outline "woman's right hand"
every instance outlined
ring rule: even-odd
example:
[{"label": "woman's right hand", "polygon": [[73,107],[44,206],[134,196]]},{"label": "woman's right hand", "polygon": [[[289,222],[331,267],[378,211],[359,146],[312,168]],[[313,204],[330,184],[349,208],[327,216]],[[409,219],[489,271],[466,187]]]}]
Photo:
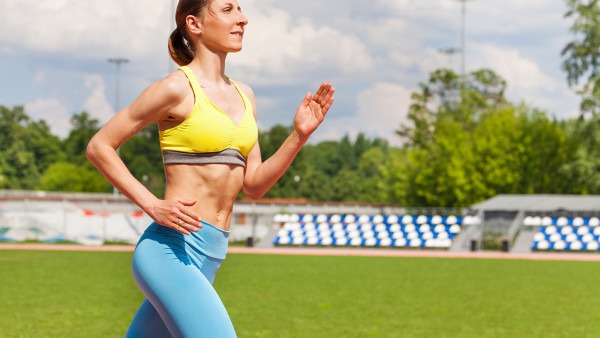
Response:
[{"label": "woman's right hand", "polygon": [[175,230],[185,235],[189,235],[192,232],[197,232],[201,227],[202,229],[201,217],[188,208],[195,205],[197,201],[186,200],[178,198],[170,198],[172,199],[160,200],[147,212],[152,219],[157,223],[161,225]]}]

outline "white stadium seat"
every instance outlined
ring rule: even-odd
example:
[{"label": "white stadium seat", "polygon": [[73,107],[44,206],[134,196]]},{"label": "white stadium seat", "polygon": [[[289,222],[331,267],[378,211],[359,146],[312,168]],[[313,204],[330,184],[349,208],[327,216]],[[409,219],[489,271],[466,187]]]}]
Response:
[{"label": "white stadium seat", "polygon": [[557,250],[564,250],[566,247],[566,243],[563,241],[558,241],[554,243],[554,249]]},{"label": "white stadium seat", "polygon": [[417,238],[418,239],[414,239],[410,241],[410,246],[413,247],[420,247],[422,244],[422,240]]},{"label": "white stadium seat", "polygon": [[588,243],[594,241],[594,237],[593,235],[588,233],[589,234],[584,234],[582,237],[581,241],[584,243]]},{"label": "white stadium seat", "polygon": [[382,238],[380,242],[380,246],[389,247],[391,245],[392,241],[390,238]]},{"label": "white stadium seat", "polygon": [[355,246],[360,246],[362,243],[363,239],[359,237],[357,238],[352,238],[350,242],[350,245]]},{"label": "white stadium seat", "polygon": [[591,217],[589,220],[588,225],[594,227],[595,227],[600,225],[600,219],[596,217]]},{"label": "white stadium seat", "polygon": [[389,238],[389,232],[385,231],[380,231],[382,232],[377,232],[377,236],[376,237],[380,239],[387,238]]},{"label": "white stadium seat", "polygon": [[572,233],[571,233],[567,235],[566,234],[565,241],[569,243],[574,242],[578,240],[578,236],[576,234]]},{"label": "white stadium seat", "polygon": [[599,248],[599,243],[597,242],[591,242],[587,243],[587,250],[594,251],[598,250]]},{"label": "white stadium seat", "polygon": [[360,224],[364,223],[368,223],[370,220],[370,216],[368,215],[361,215],[358,220],[357,222]]},{"label": "white stadium seat", "polygon": [[355,230],[353,231],[348,232],[348,236],[347,237],[351,239],[358,238],[362,237],[361,236],[361,233],[358,231]]},{"label": "white stadium seat", "polygon": [[431,224],[434,225],[441,224],[442,222],[442,217],[438,215],[436,215],[432,217]]},{"label": "white stadium seat", "polygon": [[308,237],[307,242],[308,245],[317,245],[319,240],[319,238],[317,237]]},{"label": "white stadium seat", "polygon": [[545,235],[543,233],[539,232],[537,232],[534,236],[534,241],[537,242],[541,241],[545,239]]},{"label": "white stadium seat", "polygon": [[573,228],[569,226],[563,226],[562,228],[558,228],[560,229],[560,233],[564,235],[565,235],[573,233]]},{"label": "white stadium seat", "polygon": [[406,237],[409,240],[411,240],[419,238],[419,236],[418,232],[412,231],[411,232],[407,232]]},{"label": "white stadium seat", "polygon": [[388,217],[386,221],[389,224],[393,224],[398,222],[398,217],[395,215],[392,215],[388,216]]},{"label": "white stadium seat", "polygon": [[369,238],[373,238],[375,237],[375,233],[372,231],[368,231],[366,232],[362,232],[362,238],[368,239]]},{"label": "white stadium seat", "polygon": [[577,241],[575,241],[570,244],[570,250],[574,250],[578,251],[582,249],[583,246],[581,242]]},{"label": "white stadium seat", "polygon": [[453,234],[458,234],[461,230],[460,226],[456,224],[455,224],[451,226],[449,232]]},{"label": "white stadium seat", "polygon": [[550,245],[549,242],[545,241],[540,241],[538,244],[538,249],[543,250],[548,250]]},{"label": "white stadium seat", "polygon": [[558,233],[554,233],[550,235],[549,241],[552,242],[557,242],[561,240],[562,238],[562,236]]},{"label": "white stadium seat", "polygon": [[425,240],[429,240],[434,238],[434,236],[432,232],[424,232],[422,236],[422,239]]},{"label": "white stadium seat", "polygon": [[407,240],[403,238],[400,238],[395,240],[394,246],[399,247],[405,247],[407,244]]},{"label": "white stadium seat", "polygon": [[320,223],[317,228],[320,231],[325,231],[330,229],[330,225],[327,223]]}]

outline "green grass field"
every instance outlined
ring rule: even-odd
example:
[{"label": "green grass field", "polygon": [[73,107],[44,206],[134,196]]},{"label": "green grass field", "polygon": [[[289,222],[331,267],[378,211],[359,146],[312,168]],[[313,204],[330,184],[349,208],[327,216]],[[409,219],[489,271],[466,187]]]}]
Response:
[{"label": "green grass field", "polygon": [[[407,258],[287,256],[230,254],[218,275],[215,285],[231,316],[239,337],[549,337],[598,337],[600,330],[600,264],[593,262],[566,262],[506,260]],[[123,337],[129,322],[143,298],[134,283],[130,270],[131,253],[93,252],[0,251],[0,337]]]}]

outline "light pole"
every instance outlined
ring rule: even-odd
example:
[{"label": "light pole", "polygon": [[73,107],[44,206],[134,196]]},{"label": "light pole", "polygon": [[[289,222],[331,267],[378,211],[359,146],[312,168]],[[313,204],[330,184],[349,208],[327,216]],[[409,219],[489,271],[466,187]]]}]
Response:
[{"label": "light pole", "polygon": [[[116,84],[115,107],[115,114],[119,111],[120,107],[120,68],[121,64],[130,62],[129,61],[129,60],[125,58],[110,58],[109,57],[108,62],[113,63],[116,65]],[[113,193],[114,195],[118,195],[118,191],[114,186],[113,188]],[[120,149],[115,150],[119,156],[120,154]]]},{"label": "light pole", "polygon": [[466,11],[466,2],[469,1],[473,1],[471,0],[454,0],[462,3],[462,8],[461,29],[461,74],[464,80],[466,65],[465,40],[465,33],[466,29],[465,25]]},{"label": "light pole", "polygon": [[453,55],[460,52],[460,50],[456,48],[442,48],[437,50],[442,53],[448,55],[449,67],[451,70],[453,67]]}]

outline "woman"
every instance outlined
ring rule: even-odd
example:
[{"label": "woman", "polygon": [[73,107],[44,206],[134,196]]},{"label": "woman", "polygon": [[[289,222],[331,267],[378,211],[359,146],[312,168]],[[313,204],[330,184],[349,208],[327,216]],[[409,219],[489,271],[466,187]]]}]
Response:
[{"label": "woman", "polygon": [[[321,123],[332,104],[334,90],[329,82],[322,84],[314,96],[308,93],[296,111],[293,131],[275,154],[263,164],[257,139],[256,106],[253,92],[247,85],[230,80],[224,73],[227,53],[240,51],[247,20],[236,0],[180,0],[176,12],[177,29],[170,35],[169,48],[171,56],[182,67],[148,87],[131,105],[120,111],[92,138],[87,149],[88,158],[114,186],[146,212],[155,222],[150,225],[140,239],[133,255],[133,272],[136,283],[146,297],[129,328],[127,337],[235,337],[235,331],[223,304],[212,286],[215,275],[226,254],[233,204],[240,190],[253,199],[261,198],[282,175],[306,141]],[[163,199],[158,199],[133,177],[117,154],[116,149],[142,129],[154,122],[158,122],[167,185]]]}]

